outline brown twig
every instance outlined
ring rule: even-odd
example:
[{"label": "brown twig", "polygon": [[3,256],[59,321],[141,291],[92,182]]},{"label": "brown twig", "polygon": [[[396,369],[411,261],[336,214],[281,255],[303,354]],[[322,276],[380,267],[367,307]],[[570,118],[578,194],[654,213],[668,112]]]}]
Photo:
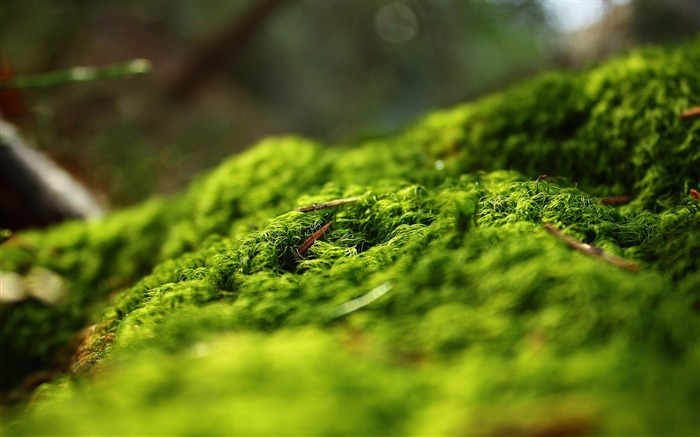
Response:
[{"label": "brown twig", "polygon": [[545,229],[556,237],[564,241],[568,246],[585,254],[593,257],[602,259],[621,268],[636,272],[639,270],[638,264],[629,261],[611,254],[607,254],[601,249],[588,244],[582,243],[575,239],[565,234],[560,230],[554,226],[548,223],[544,223]]},{"label": "brown twig", "polygon": [[623,205],[629,203],[631,198],[627,195],[622,195],[618,196],[611,196],[602,198],[599,200],[601,204],[610,205]]},{"label": "brown twig", "polygon": [[680,119],[690,119],[700,117],[700,106],[696,106],[696,107],[691,108],[682,112],[678,115]]},{"label": "brown twig", "polygon": [[535,182],[539,182],[544,180],[546,179],[548,175],[547,174],[543,174],[539,176]]},{"label": "brown twig", "polygon": [[315,211],[326,208],[340,206],[346,204],[355,202],[360,199],[357,197],[352,197],[350,198],[346,198],[334,200],[318,204],[315,204],[308,206],[297,208],[296,211],[305,213]]},{"label": "brown twig", "polygon": [[304,254],[317,240],[321,238],[330,227],[334,221],[331,221],[326,224],[320,229],[311,235],[296,251],[297,257],[301,258]]}]

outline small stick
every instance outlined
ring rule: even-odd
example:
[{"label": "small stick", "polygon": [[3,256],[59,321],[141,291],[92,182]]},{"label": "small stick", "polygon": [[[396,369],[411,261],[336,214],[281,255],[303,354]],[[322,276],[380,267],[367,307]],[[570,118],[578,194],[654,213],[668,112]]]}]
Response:
[{"label": "small stick", "polygon": [[543,174],[539,176],[535,182],[539,182],[544,180],[546,179],[548,175],[547,174]]},{"label": "small stick", "polygon": [[297,257],[302,257],[305,252],[316,242],[316,240],[320,239],[330,227],[333,222],[331,221],[326,224],[320,229],[314,233],[296,250]]},{"label": "small stick", "polygon": [[630,199],[630,196],[626,195],[621,195],[619,196],[613,196],[601,198],[599,200],[601,204],[610,205],[621,205],[629,203]]},{"label": "small stick", "polygon": [[697,200],[700,200],[700,192],[694,189],[690,189],[690,196]]},{"label": "small stick", "polygon": [[679,116],[680,119],[690,119],[700,117],[700,106],[696,106],[696,107],[691,108],[680,113]]},{"label": "small stick", "polygon": [[315,204],[308,206],[297,208],[296,211],[301,212],[310,212],[315,211],[326,208],[340,206],[346,204],[355,202],[360,199],[357,197],[352,197],[350,198],[346,198],[334,200],[318,204]]},{"label": "small stick", "polygon": [[580,242],[569,236],[564,234],[556,227],[548,223],[544,223],[545,229],[556,237],[562,240],[570,247],[592,257],[600,258],[619,267],[635,272],[639,270],[638,264],[626,260],[617,256],[605,253],[602,249]]},{"label": "small stick", "polygon": [[142,74],[149,72],[151,68],[151,62],[146,59],[135,59],[129,61],[117,63],[99,67],[87,66],[78,66],[67,69],[29,76],[20,76],[13,79],[0,81],[0,89],[15,89],[42,88],[69,83],[128,77],[133,75]]}]

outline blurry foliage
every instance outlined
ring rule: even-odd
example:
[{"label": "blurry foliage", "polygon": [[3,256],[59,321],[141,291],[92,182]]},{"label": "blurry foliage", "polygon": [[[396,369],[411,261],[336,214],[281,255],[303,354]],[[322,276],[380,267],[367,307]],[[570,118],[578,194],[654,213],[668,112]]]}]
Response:
[{"label": "blurry foliage", "polygon": [[[623,7],[607,3],[609,10],[627,7],[634,12],[592,31],[594,37],[578,33],[567,39],[555,31],[543,1],[359,0],[346,1],[220,0],[3,0],[0,4],[0,57],[11,64],[16,74],[29,74],[80,65],[102,65],[133,58],[150,58],[156,67],[150,77],[131,81],[116,81],[24,93],[28,108],[24,118],[13,120],[35,136],[36,142],[96,190],[103,191],[115,206],[133,203],[155,193],[176,192],[196,174],[265,136],[293,132],[331,143],[348,142],[392,134],[421,113],[481,95],[553,65],[581,65],[576,56],[589,62],[642,42],[674,42],[696,32],[699,24],[686,10],[693,7],[694,0],[662,1],[635,1]],[[219,61],[188,100],[173,99],[176,78],[194,62],[207,43],[241,26],[252,10],[267,2],[274,11],[255,24],[250,34],[220,53]]]},{"label": "blurry foliage", "polygon": [[[500,84],[515,71],[534,68],[533,60],[544,60],[544,42],[545,30],[538,29],[544,21],[544,15],[535,2],[495,4],[484,2],[373,2],[307,2],[288,9],[278,25],[270,27],[268,35],[258,43],[259,50],[251,51],[252,62],[237,63],[234,67],[237,76],[251,89],[279,107],[287,108],[300,132],[314,136],[347,138],[355,136],[359,126],[370,134],[386,133],[387,129],[396,128],[428,108],[461,102],[466,98],[486,91]],[[406,23],[407,29],[401,29],[402,20],[411,18],[417,21]],[[275,65],[275,68],[258,68],[262,65]]]},{"label": "blurry foliage", "polygon": [[547,42],[552,34],[540,5],[533,1],[510,2],[328,1],[283,2],[269,19],[261,23],[246,47],[224,63],[188,102],[170,99],[172,81],[206,42],[236,26],[257,1],[160,1],[4,0],[0,5],[0,55],[13,66],[16,74],[29,74],[77,65],[100,65],[137,57],[152,59],[155,68],[150,78],[76,86],[25,93],[29,114],[17,121],[34,134],[38,144],[96,188],[106,192],[115,204],[133,203],[155,192],[169,192],[178,189],[195,174],[266,135],[294,131],[331,142],[353,141],[366,136],[388,134],[426,110],[455,103],[487,91],[536,68],[552,52]]}]

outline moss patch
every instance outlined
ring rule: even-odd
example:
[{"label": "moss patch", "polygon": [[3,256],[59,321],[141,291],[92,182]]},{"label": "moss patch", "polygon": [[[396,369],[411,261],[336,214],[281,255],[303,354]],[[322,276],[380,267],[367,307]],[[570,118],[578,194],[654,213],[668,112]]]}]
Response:
[{"label": "moss patch", "polygon": [[[68,223],[43,232],[26,232],[2,245],[2,270],[24,274],[37,265],[61,275],[69,292],[65,301],[49,304],[33,299],[2,306],[3,387],[11,391],[28,371],[47,368],[74,334],[89,323],[97,323],[72,360],[73,375],[41,386],[29,411],[2,425],[11,434],[522,434],[692,434],[700,425],[695,409],[700,402],[700,293],[700,203],[687,194],[700,183],[700,120],[680,120],[676,114],[698,103],[700,47],[697,40],[678,48],[646,48],[583,73],[551,73],[479,101],[429,115],[396,137],[331,148],[295,137],[269,139],[200,178],[183,195],[167,200],[157,199],[93,223]],[[548,222],[577,240],[640,265],[638,274],[573,250],[543,229]],[[295,207],[355,196],[357,202],[307,213],[294,211]],[[295,250],[331,220],[333,225],[301,257]],[[600,196],[628,194],[633,201],[622,207],[601,204]],[[351,301],[364,303],[349,313],[338,310]]]}]

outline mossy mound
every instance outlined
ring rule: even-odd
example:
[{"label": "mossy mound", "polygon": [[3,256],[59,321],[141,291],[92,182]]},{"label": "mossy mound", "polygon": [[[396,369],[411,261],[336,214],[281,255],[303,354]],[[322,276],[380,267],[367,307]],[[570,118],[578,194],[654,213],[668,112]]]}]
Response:
[{"label": "mossy mound", "polygon": [[[397,137],[330,149],[301,138],[270,138],[203,177],[178,198],[154,200],[94,223],[69,223],[46,231],[25,233],[3,245],[3,270],[25,275],[38,265],[62,276],[69,291],[64,301],[50,303],[29,299],[2,307],[3,386],[12,388],[28,369],[44,369],[81,327],[97,323],[74,357],[71,374],[40,387],[29,410],[2,426],[10,435],[57,434],[534,434],[538,435],[623,434],[694,434],[700,429],[700,291],[700,203],[687,193],[700,183],[700,120],[680,120],[678,113],[700,102],[700,45],[697,39],[679,48],[646,48],[583,73],[551,73],[477,102],[430,115]],[[551,224],[579,242],[595,246],[593,257],[575,251],[546,231],[542,223]],[[305,213],[294,208],[352,196],[356,202]],[[600,196],[627,194],[633,200],[625,207],[602,204]],[[296,250],[330,221],[330,226],[301,257]],[[638,267],[637,273],[605,260],[617,256]]]}]

